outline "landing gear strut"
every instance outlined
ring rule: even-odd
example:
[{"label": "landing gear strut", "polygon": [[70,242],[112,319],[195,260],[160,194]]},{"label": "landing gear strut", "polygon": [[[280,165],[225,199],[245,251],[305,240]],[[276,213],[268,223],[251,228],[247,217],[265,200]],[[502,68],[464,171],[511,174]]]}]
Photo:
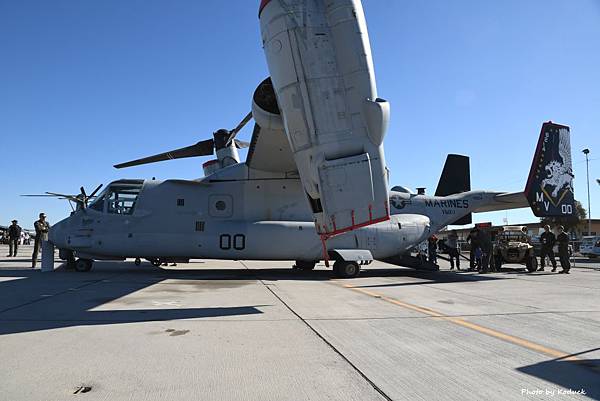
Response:
[{"label": "landing gear strut", "polygon": [[90,271],[93,265],[93,260],[80,258],[75,263],[74,267],[76,271],[81,272],[86,272]]},{"label": "landing gear strut", "polygon": [[350,278],[357,277],[360,272],[360,268],[359,264],[353,261],[347,261],[339,260],[334,263],[333,267],[334,275],[339,278]]}]

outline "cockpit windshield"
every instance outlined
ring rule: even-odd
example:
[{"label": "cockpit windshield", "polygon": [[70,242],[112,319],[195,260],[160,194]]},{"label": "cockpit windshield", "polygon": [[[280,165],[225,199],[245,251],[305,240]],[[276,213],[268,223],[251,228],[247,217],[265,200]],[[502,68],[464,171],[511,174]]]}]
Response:
[{"label": "cockpit windshield", "polygon": [[106,205],[106,212],[112,214],[118,214],[129,215],[133,213],[135,208],[136,202],[143,185],[143,180],[120,180],[112,183],[99,195],[89,207],[89,208],[103,212]]}]

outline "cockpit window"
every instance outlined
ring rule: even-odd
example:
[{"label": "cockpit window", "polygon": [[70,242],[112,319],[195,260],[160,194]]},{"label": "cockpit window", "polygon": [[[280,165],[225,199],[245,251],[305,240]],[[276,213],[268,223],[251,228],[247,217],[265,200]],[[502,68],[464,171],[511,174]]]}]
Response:
[{"label": "cockpit window", "polygon": [[111,183],[105,196],[107,203],[107,212],[113,214],[118,214],[129,215],[133,213],[135,208],[137,199],[143,184],[143,180],[122,180]]}]

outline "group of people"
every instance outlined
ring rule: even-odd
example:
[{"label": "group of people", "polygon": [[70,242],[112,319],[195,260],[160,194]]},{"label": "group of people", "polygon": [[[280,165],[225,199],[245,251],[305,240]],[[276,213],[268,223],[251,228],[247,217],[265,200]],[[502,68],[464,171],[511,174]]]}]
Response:
[{"label": "group of people", "polygon": [[490,269],[490,264],[493,248],[493,244],[489,232],[476,227],[472,229],[467,237],[467,240],[470,244],[470,266],[469,271],[478,271],[481,273],[487,273]]},{"label": "group of people", "polygon": [[[456,263],[457,270],[460,270],[460,255],[458,243],[458,236],[455,231],[451,231],[444,243],[443,242],[443,246],[448,252],[451,266],[451,270],[453,270]],[[428,261],[432,263],[437,264],[437,251],[439,246],[440,248],[440,243],[435,235],[428,238],[427,249],[428,247]]]},{"label": "group of people", "polygon": [[[544,232],[540,237],[541,246],[540,257],[540,267],[536,271],[544,271],[546,259],[549,260],[552,266],[552,272],[556,272],[557,268],[557,263],[555,259],[554,247],[558,242],[558,255],[562,270],[557,273],[562,274],[568,274],[571,266],[569,252],[569,236],[565,233],[563,225],[558,227],[558,235],[555,235],[551,230],[549,225],[545,225]],[[489,232],[475,227],[470,232],[466,239],[470,246],[469,267],[468,271],[477,271],[481,273],[486,273],[493,269],[490,263],[493,251],[493,244],[491,236]],[[450,264],[450,270],[460,270],[460,251],[457,232],[453,230],[448,235],[443,244],[443,246],[448,253]],[[437,265],[437,260],[438,238],[433,234],[428,240],[428,261]]]},{"label": "group of people", "polygon": [[[40,213],[39,218],[34,224],[35,232],[34,245],[32,257],[32,268],[36,267],[37,262],[41,247],[42,241],[47,241],[50,224],[47,222],[45,213]],[[23,230],[18,224],[18,220],[12,220],[11,224],[8,229],[6,234],[8,238],[9,248],[9,253],[6,257],[16,257],[17,255],[18,247],[21,241]]]},{"label": "group of people", "polygon": [[546,225],[544,228],[544,233],[540,236],[541,246],[541,261],[539,271],[544,271],[546,257],[550,260],[552,267],[552,272],[555,272],[557,268],[557,264],[553,248],[558,242],[558,255],[562,270],[557,273],[562,274],[569,274],[570,267],[569,246],[569,236],[565,233],[563,225],[558,227],[558,237],[550,230],[550,226]]}]

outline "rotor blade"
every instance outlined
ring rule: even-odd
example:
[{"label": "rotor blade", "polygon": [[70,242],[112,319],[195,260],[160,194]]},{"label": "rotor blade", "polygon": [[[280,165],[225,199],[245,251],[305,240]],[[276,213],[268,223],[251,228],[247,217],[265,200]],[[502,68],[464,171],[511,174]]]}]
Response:
[{"label": "rotor blade", "polygon": [[80,191],[83,196],[83,198],[87,198],[87,195],[83,186],[81,186],[80,189]]},{"label": "rotor blade", "polygon": [[249,112],[242,120],[234,129],[230,131],[230,135],[227,141],[227,145],[229,145],[233,140],[237,134],[252,118],[252,112]]},{"label": "rotor blade", "polygon": [[234,139],[234,142],[237,148],[241,149],[242,148],[248,148],[250,145],[250,143],[245,141],[237,140],[239,139]]},{"label": "rotor blade", "polygon": [[54,197],[54,198],[70,200],[76,201],[76,199],[77,199],[75,195],[68,195],[64,194],[52,193],[47,192],[46,194],[24,194],[19,196],[28,197]]},{"label": "rotor blade", "polygon": [[238,132],[251,120],[252,116],[252,112],[249,112],[235,128],[231,131],[234,135]]},{"label": "rotor blade", "polygon": [[48,196],[53,196],[58,198],[61,199],[65,199],[76,202],[81,202],[81,199],[77,196],[79,195],[69,195],[52,193],[46,192],[50,195]]},{"label": "rotor blade", "polygon": [[45,194],[22,194],[19,196],[26,197],[57,197],[57,195]]},{"label": "rotor blade", "polygon": [[90,195],[88,198],[93,198],[98,191],[102,188],[103,184],[100,184]]},{"label": "rotor blade", "polygon": [[193,145],[163,153],[114,165],[114,167],[118,169],[133,166],[147,164],[167,160],[184,158],[200,156],[211,155],[214,153],[214,140],[212,139],[201,141]]},{"label": "rotor blade", "polygon": [[64,198],[71,197],[75,197],[76,195],[63,194],[50,192],[44,192],[50,196],[61,197],[66,197]]}]

